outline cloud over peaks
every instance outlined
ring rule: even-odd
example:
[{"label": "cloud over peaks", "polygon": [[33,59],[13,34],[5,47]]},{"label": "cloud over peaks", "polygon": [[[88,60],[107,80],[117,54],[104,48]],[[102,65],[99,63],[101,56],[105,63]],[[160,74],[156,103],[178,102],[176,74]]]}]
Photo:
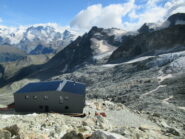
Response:
[{"label": "cloud over peaks", "polygon": [[138,0],[129,0],[125,3],[119,4],[112,4],[103,7],[101,4],[98,4],[90,6],[83,10],[82,10],[75,16],[70,25],[72,28],[76,28],[82,30],[88,30],[93,26],[95,26],[107,28],[114,27],[118,28],[122,28],[126,30],[135,30],[139,28],[142,24],[154,22],[155,23],[163,22],[166,18],[175,13],[180,12],[185,12],[185,1],[183,0],[167,0],[169,1],[163,0],[143,0],[143,4],[138,4]]},{"label": "cloud over peaks", "polygon": [[134,8],[134,0],[130,0],[129,2],[122,4],[112,4],[104,7],[100,4],[90,6],[86,9],[79,12],[72,21],[71,23],[71,27],[73,27],[81,29],[88,29],[95,25],[101,27],[109,28],[112,27],[116,27],[121,28],[123,27],[122,18],[124,16],[130,11]]}]

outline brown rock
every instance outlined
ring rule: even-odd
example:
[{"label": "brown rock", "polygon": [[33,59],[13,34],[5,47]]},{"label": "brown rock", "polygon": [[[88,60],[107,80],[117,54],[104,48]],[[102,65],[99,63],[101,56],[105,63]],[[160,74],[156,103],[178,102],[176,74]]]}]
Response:
[{"label": "brown rock", "polygon": [[19,127],[16,125],[11,125],[13,126],[5,127],[4,129],[10,132],[12,136],[16,136],[19,135],[19,131],[20,131]]},{"label": "brown rock", "polygon": [[118,134],[105,131],[102,131],[98,130],[94,132],[90,138],[91,139],[127,139],[123,136]]},{"label": "brown rock", "polygon": [[11,139],[11,133],[9,131],[0,129],[0,139]]},{"label": "brown rock", "polygon": [[167,128],[166,132],[172,134],[176,136],[180,136],[180,134],[177,129],[173,128],[169,128],[171,127]]},{"label": "brown rock", "polygon": [[65,134],[61,139],[85,139],[81,133],[77,133],[76,131],[72,131],[70,132]]}]

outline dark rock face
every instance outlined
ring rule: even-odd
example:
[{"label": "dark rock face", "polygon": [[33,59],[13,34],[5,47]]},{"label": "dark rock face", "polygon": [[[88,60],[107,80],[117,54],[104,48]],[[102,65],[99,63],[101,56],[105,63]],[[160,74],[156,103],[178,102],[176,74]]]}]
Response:
[{"label": "dark rock face", "polygon": [[149,24],[148,26],[146,23],[144,24],[143,25],[138,31],[140,33],[146,33],[154,31],[155,30],[151,28],[150,30]]},{"label": "dark rock face", "polygon": [[44,47],[43,45],[39,45],[33,50],[28,54],[35,55],[42,54],[46,54],[53,53],[56,51],[50,47]]},{"label": "dark rock face", "polygon": [[170,26],[175,26],[176,25],[178,21],[185,21],[185,13],[177,13],[173,15],[168,18],[168,19],[166,20],[170,22]]},{"label": "dark rock face", "polygon": [[4,68],[1,64],[0,66],[0,83],[3,82],[4,70]]},{"label": "dark rock face", "polygon": [[[2,73],[4,73],[4,68],[1,64],[0,67],[0,73],[4,74]],[[0,75],[0,77],[1,77],[1,76]]]},{"label": "dark rock face", "polygon": [[57,66],[57,70],[59,69],[60,71],[64,69],[66,67],[67,69],[65,70],[71,70],[76,66],[81,64],[86,61],[91,61],[92,53],[92,51],[90,47],[91,43],[90,42],[91,35],[87,34],[86,34],[82,37],[80,37],[78,38],[67,47],[58,53],[43,67],[50,67],[52,69],[56,69]]},{"label": "dark rock face", "polygon": [[103,28],[93,27],[92,28],[89,32],[85,34],[81,37],[79,37],[65,48],[54,56],[50,61],[43,66],[47,68],[45,69],[53,70],[57,69],[57,71],[64,72],[70,72],[79,67],[80,67],[80,65],[87,63],[92,63],[96,62],[93,59],[93,53],[94,51],[92,47],[91,49],[91,39],[94,38],[98,40],[104,40],[113,45],[114,44],[113,37],[114,36],[109,36],[104,30]]},{"label": "dark rock face", "polygon": [[71,131],[71,132],[65,134],[61,139],[85,139],[81,133],[76,133],[75,131]]},{"label": "dark rock face", "polygon": [[125,61],[138,56],[145,55],[159,55],[157,54],[172,52],[181,50],[185,49],[185,25],[178,25],[165,29],[149,33],[146,33],[140,34],[134,37],[131,37],[124,42],[121,47],[120,47],[116,50],[113,53],[109,59],[109,62],[117,62],[121,60],[121,61]]}]

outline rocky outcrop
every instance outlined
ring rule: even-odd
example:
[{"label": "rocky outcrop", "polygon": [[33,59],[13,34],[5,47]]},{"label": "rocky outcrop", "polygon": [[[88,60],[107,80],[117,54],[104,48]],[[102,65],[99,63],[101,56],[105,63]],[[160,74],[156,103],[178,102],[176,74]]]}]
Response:
[{"label": "rocky outcrop", "polygon": [[185,24],[185,13],[178,13],[174,14],[167,19],[168,22],[170,23],[169,26],[170,27],[180,24]]},{"label": "rocky outcrop", "polygon": [[103,131],[98,130],[94,132],[90,138],[91,139],[126,139],[126,138],[118,134],[108,132],[104,131]]},{"label": "rocky outcrop", "polygon": [[[105,32],[103,28],[101,28],[93,27],[89,32],[85,34],[81,37],[79,37],[68,46],[64,49],[58,53],[49,61],[43,66],[47,68],[47,70],[55,70],[57,66],[58,73],[59,72],[70,72],[76,69],[81,65],[87,63],[94,63],[93,56],[98,53],[96,52],[98,48],[92,46],[92,39],[100,40],[109,42],[109,44],[112,44],[111,37],[112,39],[112,35],[110,36]],[[100,47],[102,46],[97,46]]]},{"label": "rocky outcrop", "polygon": [[0,80],[3,79],[4,73],[4,68],[1,64],[0,66]]},{"label": "rocky outcrop", "polygon": [[11,137],[11,133],[9,131],[0,129],[0,138],[3,139],[13,139]]},{"label": "rocky outcrop", "polygon": [[76,131],[72,131],[70,132],[65,134],[61,139],[84,139],[83,135],[79,133],[74,132]]},{"label": "rocky outcrop", "polygon": [[134,37],[132,37],[125,42],[116,50],[113,53],[110,57],[109,60],[109,62],[113,62],[124,61],[137,57],[145,55],[151,55],[149,56],[156,55],[160,55],[158,54],[173,52],[183,50],[185,49],[185,38],[184,40],[185,32],[185,25],[177,25],[172,27],[157,31],[149,33],[140,34]]},{"label": "rocky outcrop", "polygon": [[4,78],[4,71],[5,73],[4,69],[5,70],[3,66],[0,64],[0,84],[3,84]]},{"label": "rocky outcrop", "polygon": [[144,23],[138,31],[140,33],[148,33],[154,31],[155,31],[155,29],[149,26],[152,26],[152,23],[148,24],[150,23],[147,24],[146,22],[145,25]]}]

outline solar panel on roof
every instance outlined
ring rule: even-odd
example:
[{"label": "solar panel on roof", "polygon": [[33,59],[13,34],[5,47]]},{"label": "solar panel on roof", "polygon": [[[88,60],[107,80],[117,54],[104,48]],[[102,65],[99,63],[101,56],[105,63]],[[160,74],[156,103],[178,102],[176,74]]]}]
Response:
[{"label": "solar panel on roof", "polygon": [[[62,84],[64,83],[64,81],[58,81],[42,82],[30,83],[22,88],[22,89],[19,90],[15,93],[21,93],[38,92],[55,91],[63,91],[73,93],[80,94],[84,94],[85,92],[85,85],[81,83],[74,82],[65,80],[65,83],[66,84]],[[61,87],[60,87],[61,85],[63,86]]]},{"label": "solar panel on roof", "polygon": [[53,81],[51,82],[44,82],[30,83],[22,88],[22,89],[19,90],[15,93],[20,93],[35,92],[50,91],[55,91],[58,87],[61,82],[62,84],[62,81]]},{"label": "solar panel on roof", "polygon": [[85,85],[83,84],[70,81],[68,81],[63,88],[62,91],[74,93],[79,94],[84,94],[85,92]]}]

